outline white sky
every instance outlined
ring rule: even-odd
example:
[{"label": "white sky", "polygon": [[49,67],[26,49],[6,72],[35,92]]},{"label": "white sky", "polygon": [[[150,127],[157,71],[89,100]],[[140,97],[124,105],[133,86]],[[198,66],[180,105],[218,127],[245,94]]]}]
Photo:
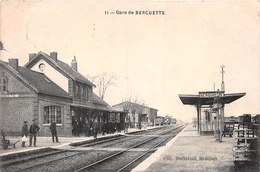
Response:
[{"label": "white sky", "polygon": [[[19,2],[9,2],[1,1],[1,40],[8,51],[1,51],[0,59],[8,62],[8,58],[18,58],[20,67],[28,61],[28,54],[41,51],[47,53],[58,52],[58,59],[69,64],[75,55],[78,62],[78,71],[82,74],[92,76],[102,72],[115,73],[118,78],[117,85],[109,88],[105,96],[105,101],[111,105],[120,103],[125,96],[131,94],[140,100],[144,100],[148,106],[158,109],[158,115],[170,114],[175,117],[184,119],[196,117],[196,109],[191,106],[183,105],[177,94],[196,94],[200,91],[212,91],[215,82],[216,88],[220,88],[221,80],[220,65],[225,65],[225,75],[226,93],[235,93],[246,92],[246,96],[225,107],[225,116],[238,116],[244,113],[260,114],[260,48],[260,2],[254,1],[235,2],[230,1],[220,2],[215,1],[195,2],[124,2],[120,1],[112,2],[95,2],[91,1],[65,2],[60,1],[52,2],[43,1]],[[105,11],[115,11],[117,10],[123,11],[150,10],[156,10],[165,11],[165,15],[151,16],[105,14]]]}]

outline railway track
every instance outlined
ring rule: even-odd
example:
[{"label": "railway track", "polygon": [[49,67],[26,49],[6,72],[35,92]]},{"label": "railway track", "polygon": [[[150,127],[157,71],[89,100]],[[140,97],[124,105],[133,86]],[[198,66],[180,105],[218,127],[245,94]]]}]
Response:
[{"label": "railway track", "polygon": [[[120,166],[116,165],[114,169],[109,169],[112,171],[121,171],[131,167],[131,166],[139,161],[146,156],[148,156],[153,153],[156,149],[158,147],[172,138],[177,134],[177,130],[181,130],[185,126],[178,126],[175,128],[171,128],[164,131],[156,130],[147,132],[147,135],[143,132],[138,135],[131,135],[131,134],[124,136],[102,140],[90,143],[85,143],[81,145],[76,146],[74,150],[56,150],[52,152],[45,152],[30,156],[25,158],[4,162],[0,165],[2,171],[14,172],[15,171],[56,171],[64,171],[62,172],[71,171],[95,171],[100,168],[100,164],[105,167],[105,171],[106,169],[105,165],[116,163],[117,159],[127,159],[127,162],[120,163]],[[149,135],[149,133],[154,133],[153,135]],[[175,134],[169,134],[174,132],[176,132]]]},{"label": "railway track", "polygon": [[[139,153],[135,156],[131,155],[132,158],[127,160],[130,160],[122,166],[120,166],[117,168],[113,167],[113,169],[108,169],[105,167],[101,167],[107,164],[112,164],[111,161],[116,161],[119,159],[123,159],[119,157],[121,156],[122,157],[126,155],[121,155],[125,153],[128,152],[129,152],[132,154],[133,154],[130,150],[135,148],[141,145],[149,142],[157,138],[159,137],[157,137],[151,138],[143,142],[119,152],[112,155],[108,157],[106,157],[98,161],[83,167],[74,171],[74,172],[93,171],[118,171],[116,172],[125,171],[130,171],[129,167],[143,157],[148,154],[150,154],[154,152],[158,146],[165,142],[171,138],[172,137],[168,136],[158,143],[152,146],[145,151],[140,153],[138,152]],[[129,155],[128,157],[130,157]],[[107,163],[108,162],[110,163]]]},{"label": "railway track", "polygon": [[63,150],[56,150],[53,152],[46,152],[38,154],[40,155],[35,155],[16,160],[5,162],[1,163],[1,170],[11,172],[18,172],[32,170],[40,166],[46,165],[49,163],[55,163],[55,161],[59,161],[81,154],[82,152],[73,151]]},{"label": "railway track", "polygon": [[[143,157],[151,152],[155,152],[155,148],[159,147],[162,143],[166,142],[173,137],[170,136],[164,137],[161,141],[149,147],[147,150],[140,154],[140,153],[129,160],[131,161],[125,164],[126,165],[121,166],[118,168],[108,169],[105,167],[103,167],[107,164],[113,164],[110,162],[114,160],[111,159],[116,159],[113,161],[116,161],[122,158],[119,158],[117,157],[128,151],[130,151],[130,150],[140,146],[160,137],[161,136],[157,136],[148,139],[131,147],[116,153],[91,164],[89,164],[81,168],[74,171],[74,172],[93,171],[118,171],[116,172],[125,171],[130,171],[129,167],[137,161]],[[182,125],[178,127],[168,131],[161,133],[161,135],[165,135],[173,131],[174,130],[179,129],[185,127]],[[173,138],[175,136],[174,134]]]}]

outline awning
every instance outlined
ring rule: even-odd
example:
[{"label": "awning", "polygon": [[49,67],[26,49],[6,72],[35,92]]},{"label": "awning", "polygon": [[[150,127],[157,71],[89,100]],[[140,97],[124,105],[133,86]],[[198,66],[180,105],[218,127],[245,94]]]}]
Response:
[{"label": "awning", "polygon": [[[183,104],[186,105],[197,105],[199,103],[201,105],[213,105],[213,101],[214,97],[201,97],[198,95],[180,94],[179,93],[179,97]],[[221,99],[221,103],[228,104],[244,96],[247,93],[231,93],[229,94],[224,94],[224,96],[220,97]]]},{"label": "awning", "polygon": [[67,104],[73,107],[82,108],[97,110],[109,112],[113,113],[111,112],[119,113],[123,113],[124,111],[116,109],[110,106],[104,107],[99,107],[86,105],[71,103]]}]

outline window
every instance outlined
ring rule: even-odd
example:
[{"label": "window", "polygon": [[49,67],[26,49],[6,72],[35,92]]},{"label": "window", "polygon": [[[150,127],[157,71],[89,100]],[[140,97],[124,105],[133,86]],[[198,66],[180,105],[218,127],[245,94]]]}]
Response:
[{"label": "window", "polygon": [[82,96],[83,96],[83,100],[86,100],[86,87],[83,87],[83,91]]},{"label": "window", "polygon": [[81,94],[80,96],[81,91],[81,87],[79,85],[75,86],[77,87],[77,99],[81,99],[80,98]]},{"label": "window", "polygon": [[86,92],[89,90],[87,90],[88,88],[83,84],[75,83],[74,86],[74,98],[80,100],[88,100],[87,98],[88,96]]},{"label": "window", "polygon": [[83,100],[84,100],[84,90],[82,85],[78,88],[80,88],[80,99]]},{"label": "window", "polygon": [[40,71],[43,72],[45,68],[45,64],[43,63],[42,62],[39,66]]},{"label": "window", "polygon": [[89,101],[90,101],[91,93],[91,89],[92,88],[88,87],[86,89],[86,97],[87,95],[86,100]]},{"label": "window", "polygon": [[7,80],[3,77],[1,77],[0,80],[0,91],[2,92],[6,92],[7,90]]},{"label": "window", "polygon": [[76,100],[78,97],[78,86],[79,85],[75,84],[75,93],[74,91],[75,95]]},{"label": "window", "polygon": [[57,124],[61,124],[61,107],[57,106],[48,106],[44,107],[44,122],[45,124],[49,124],[53,122],[51,121],[55,121]]}]

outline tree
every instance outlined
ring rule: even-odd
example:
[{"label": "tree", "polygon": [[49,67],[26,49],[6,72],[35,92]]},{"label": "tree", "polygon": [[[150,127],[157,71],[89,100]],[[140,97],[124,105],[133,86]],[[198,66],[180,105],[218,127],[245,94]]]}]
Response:
[{"label": "tree", "polygon": [[5,49],[2,42],[0,40],[0,51],[1,51],[3,50],[8,52],[11,53]]},{"label": "tree", "polygon": [[4,50],[3,44],[0,40],[0,50]]},{"label": "tree", "polygon": [[109,73],[104,72],[102,73],[101,73],[91,77],[87,76],[88,79],[98,87],[98,93],[101,99],[104,99],[106,91],[107,90],[109,86],[114,85],[115,85],[115,81],[117,78],[113,73],[109,74]]}]

